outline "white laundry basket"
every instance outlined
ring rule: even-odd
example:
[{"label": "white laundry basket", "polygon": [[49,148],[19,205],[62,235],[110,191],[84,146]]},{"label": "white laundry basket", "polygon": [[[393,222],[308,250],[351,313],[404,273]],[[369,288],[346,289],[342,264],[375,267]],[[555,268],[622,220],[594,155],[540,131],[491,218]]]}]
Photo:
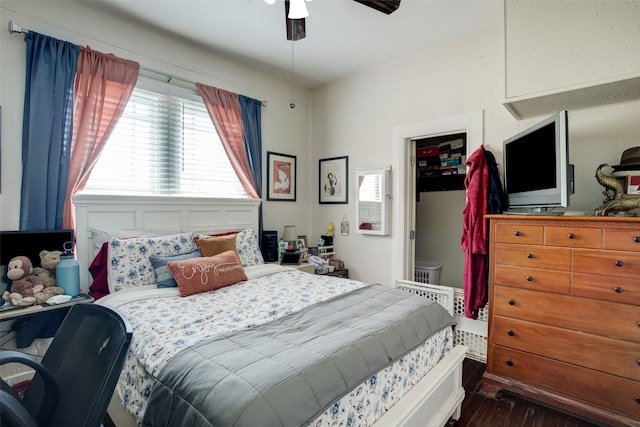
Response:
[{"label": "white laundry basket", "polygon": [[421,262],[416,262],[415,271],[415,281],[423,283],[438,285],[440,284],[440,275],[441,265],[437,263],[419,261]]}]

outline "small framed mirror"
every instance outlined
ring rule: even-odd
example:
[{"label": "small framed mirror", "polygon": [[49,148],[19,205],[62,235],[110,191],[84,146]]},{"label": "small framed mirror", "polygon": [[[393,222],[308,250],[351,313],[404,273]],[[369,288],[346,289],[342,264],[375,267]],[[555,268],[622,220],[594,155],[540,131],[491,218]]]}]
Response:
[{"label": "small framed mirror", "polygon": [[362,234],[381,235],[385,235],[389,234],[389,208],[391,196],[389,191],[390,185],[390,166],[388,167],[380,167],[362,168],[354,169],[356,186],[356,232]]}]

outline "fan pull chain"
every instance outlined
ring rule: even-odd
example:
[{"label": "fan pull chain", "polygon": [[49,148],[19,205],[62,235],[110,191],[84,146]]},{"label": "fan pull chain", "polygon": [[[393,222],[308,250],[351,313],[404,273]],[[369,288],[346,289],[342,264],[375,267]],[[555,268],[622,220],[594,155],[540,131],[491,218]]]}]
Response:
[{"label": "fan pull chain", "polygon": [[291,109],[294,109],[296,106],[293,99],[294,99],[294,42],[292,39],[291,44],[291,101],[289,105]]}]

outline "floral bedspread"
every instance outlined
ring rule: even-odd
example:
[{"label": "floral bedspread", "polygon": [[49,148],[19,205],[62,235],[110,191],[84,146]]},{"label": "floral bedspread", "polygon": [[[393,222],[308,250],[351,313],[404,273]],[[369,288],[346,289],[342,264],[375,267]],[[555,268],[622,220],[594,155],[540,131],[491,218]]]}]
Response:
[{"label": "floral bedspread", "polygon": [[[250,280],[210,292],[180,298],[177,288],[158,288],[151,286],[113,293],[95,302],[115,308],[129,319],[134,332],[131,346],[116,390],[126,409],[138,420],[142,420],[149,395],[157,375],[168,360],[181,350],[210,337],[225,333],[230,333],[265,323],[306,307],[367,285],[357,281],[326,276],[313,275],[277,265],[264,264],[244,269]],[[400,360],[366,381],[330,408],[313,422],[313,426],[369,425],[390,407],[434,365],[452,346],[453,340],[450,328],[446,329]]]}]

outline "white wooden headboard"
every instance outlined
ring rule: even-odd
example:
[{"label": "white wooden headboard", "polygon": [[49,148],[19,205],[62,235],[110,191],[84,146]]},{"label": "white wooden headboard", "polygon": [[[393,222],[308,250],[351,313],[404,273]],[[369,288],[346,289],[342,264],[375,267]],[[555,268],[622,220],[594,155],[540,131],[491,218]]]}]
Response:
[{"label": "white wooden headboard", "polygon": [[193,231],[205,233],[212,233],[241,230],[252,226],[258,232],[260,199],[221,199],[154,196],[129,196],[89,195],[79,194],[72,197],[75,208],[76,238],[76,256],[80,269],[81,291],[87,293],[92,279],[87,269],[96,255],[90,229],[127,230],[150,230],[156,232],[167,230],[167,234],[182,231]]}]

